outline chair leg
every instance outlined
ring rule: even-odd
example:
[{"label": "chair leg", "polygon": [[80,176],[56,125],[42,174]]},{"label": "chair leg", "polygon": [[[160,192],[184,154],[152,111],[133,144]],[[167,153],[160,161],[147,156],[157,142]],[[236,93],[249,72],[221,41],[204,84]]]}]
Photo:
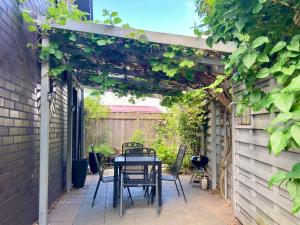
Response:
[{"label": "chair leg", "polygon": [[122,217],[123,215],[123,175],[121,175],[120,185],[121,183],[120,192],[120,207],[119,216]]},{"label": "chair leg", "polygon": [[127,187],[127,189],[131,203],[132,207],[133,205],[133,201],[131,193],[129,187]]},{"label": "chair leg", "polygon": [[156,187],[155,185],[156,191],[156,215],[159,216],[160,212],[159,205],[159,201],[158,186],[158,176],[156,173]]},{"label": "chair leg", "polygon": [[180,195],[180,193],[175,179],[174,181],[178,194],[179,197]]},{"label": "chair leg", "polygon": [[186,197],[184,192],[183,189],[181,182],[179,178],[179,176],[177,177],[180,185],[181,189],[185,202],[186,204],[187,202]]},{"label": "chair leg", "polygon": [[101,178],[99,177],[97,185],[93,198],[92,206],[93,208],[94,204],[97,194],[100,184],[101,180]]},{"label": "chair leg", "polygon": [[193,180],[195,175],[195,169],[194,167],[191,178],[190,179],[189,184],[192,183]]}]

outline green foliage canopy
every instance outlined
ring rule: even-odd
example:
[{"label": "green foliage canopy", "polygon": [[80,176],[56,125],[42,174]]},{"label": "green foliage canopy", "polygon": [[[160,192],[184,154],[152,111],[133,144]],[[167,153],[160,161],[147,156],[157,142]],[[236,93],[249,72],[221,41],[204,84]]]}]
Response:
[{"label": "green foliage canopy", "polygon": [[[300,123],[300,23],[300,2],[292,0],[255,0],[251,1],[245,0],[205,0],[203,1],[197,0],[197,9],[200,16],[203,20],[203,24],[198,27],[197,33],[204,33],[209,36],[207,43],[211,45],[220,41],[227,42],[232,41],[237,43],[237,50],[231,55],[227,59],[225,66],[226,74],[231,75],[234,81],[245,84],[245,90],[242,95],[242,99],[237,107],[241,113],[247,107],[251,107],[255,112],[265,108],[271,113],[276,114],[275,119],[271,123],[267,130],[270,134],[269,145],[270,152],[279,155],[282,151],[286,151],[292,148],[298,150],[300,149],[299,141]],[[281,182],[285,182],[290,195],[294,203],[292,213],[300,212],[300,172],[298,162],[289,173],[281,172],[274,175],[270,181],[270,186]],[[257,87],[256,83],[262,79],[269,79],[274,79],[276,87],[269,91]]]}]

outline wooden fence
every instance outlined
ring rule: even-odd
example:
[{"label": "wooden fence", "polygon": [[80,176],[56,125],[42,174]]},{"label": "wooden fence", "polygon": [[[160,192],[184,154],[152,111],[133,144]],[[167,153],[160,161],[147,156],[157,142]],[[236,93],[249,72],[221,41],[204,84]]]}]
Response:
[{"label": "wooden fence", "polygon": [[112,112],[107,118],[103,119],[95,120],[91,120],[87,122],[86,127],[86,148],[92,144],[96,145],[105,142],[112,146],[116,151],[120,151],[123,143],[129,142],[135,130],[140,130],[144,133],[145,146],[151,146],[155,138],[157,125],[162,121],[161,113],[147,113],[125,112]]}]

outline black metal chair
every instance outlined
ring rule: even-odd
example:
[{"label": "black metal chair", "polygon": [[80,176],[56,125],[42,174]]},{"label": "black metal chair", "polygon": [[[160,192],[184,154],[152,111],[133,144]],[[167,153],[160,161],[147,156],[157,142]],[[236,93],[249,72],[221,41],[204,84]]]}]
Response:
[{"label": "black metal chair", "polygon": [[176,162],[175,163],[172,167],[171,170],[172,174],[170,175],[162,175],[162,180],[167,181],[173,181],[175,184],[178,194],[179,197],[180,195],[180,194],[176,181],[178,180],[183,196],[186,203],[187,203],[186,197],[180,180],[179,175],[184,157],[187,149],[186,145],[181,145],[177,154]]},{"label": "black metal chair", "polygon": [[[105,158],[103,154],[100,153],[99,155],[100,157],[100,161],[98,158],[94,148],[94,145],[91,145],[91,149],[95,157],[96,164],[99,172],[99,177],[98,182],[94,193],[92,205],[93,208],[94,204],[97,194],[99,187],[101,182],[106,183],[113,183],[114,181],[114,177],[112,176],[105,176],[103,175],[106,168]],[[127,188],[128,192],[131,202],[131,204],[133,204],[132,197],[129,188]]]},{"label": "black metal chair", "polygon": [[[131,187],[148,187],[155,188],[155,190],[158,190],[158,179],[157,172],[155,166],[156,157],[156,153],[153,149],[147,148],[141,148],[137,149],[129,149],[125,151],[124,158],[125,163],[124,164],[123,170],[121,174],[120,200],[120,216],[123,216],[123,189]],[[149,157],[149,161],[148,165],[151,169],[151,172],[146,174],[144,172],[136,171],[135,168],[138,165],[133,165],[129,163],[131,157]],[[156,194],[156,214],[159,215],[159,209],[158,194]]]},{"label": "black metal chair", "polygon": [[127,149],[140,148],[144,147],[143,146],[143,144],[135,142],[126,142],[128,143],[123,143],[122,146],[122,154],[124,154]]}]

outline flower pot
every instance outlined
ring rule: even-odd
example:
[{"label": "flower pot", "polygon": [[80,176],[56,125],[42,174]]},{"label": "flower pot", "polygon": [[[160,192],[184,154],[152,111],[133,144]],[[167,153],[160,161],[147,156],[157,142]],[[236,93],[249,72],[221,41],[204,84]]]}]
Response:
[{"label": "flower pot", "polygon": [[88,160],[86,159],[82,159],[78,160],[73,160],[72,163],[72,179],[73,187],[76,188],[81,188],[84,186],[87,174],[88,164]]},{"label": "flower pot", "polygon": [[[98,172],[98,169],[94,154],[95,153],[89,153],[89,161],[90,171],[94,174]],[[99,163],[100,161],[100,153],[96,153],[98,160]]]}]

